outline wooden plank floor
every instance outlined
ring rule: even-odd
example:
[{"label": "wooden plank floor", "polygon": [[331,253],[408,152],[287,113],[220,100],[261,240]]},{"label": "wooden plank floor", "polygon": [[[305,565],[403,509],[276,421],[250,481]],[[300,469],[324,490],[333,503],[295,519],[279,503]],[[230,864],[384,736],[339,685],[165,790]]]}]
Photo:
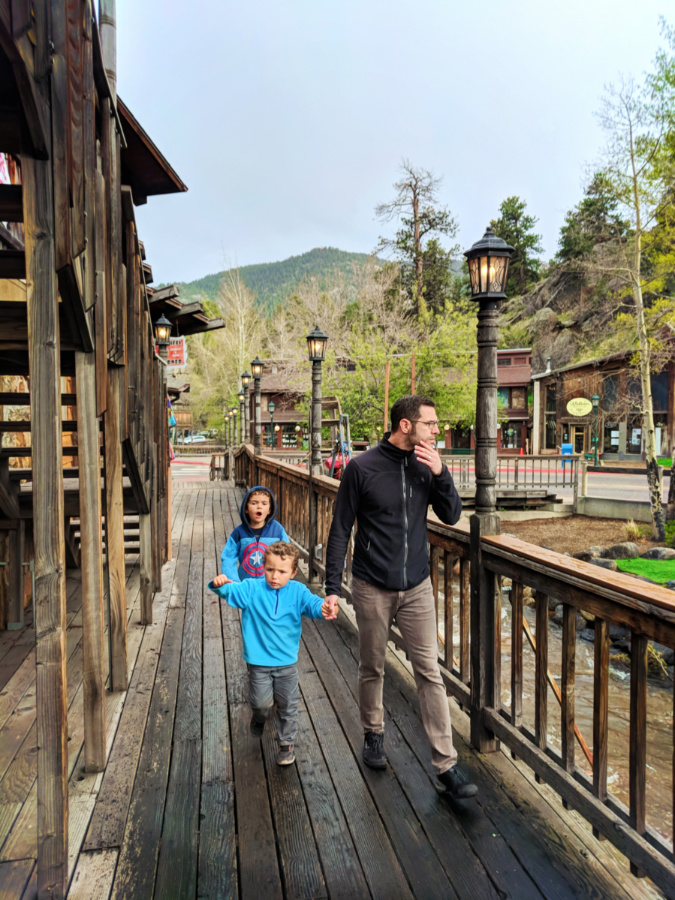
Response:
[{"label": "wooden plank floor", "polygon": [[[586,823],[504,752],[482,757],[468,746],[468,718],[451,702],[460,761],[480,787],[479,800],[461,809],[438,795],[411,674],[400,654],[389,653],[385,690],[387,771],[373,773],[360,762],[362,736],[356,699],[357,636],[348,607],[335,622],[305,621],[300,657],[301,704],[295,766],[277,767],[271,727],[260,742],[248,734],[247,675],[242,653],[239,614],[211,594],[205,586],[217,572],[222,545],[239,519],[241,492],[224,483],[194,480],[173,483],[173,560],[164,567],[162,594],[155,594],[153,626],[140,627],[138,567],[129,556],[129,691],[108,696],[108,761],[104,774],[86,774],[82,762],[82,662],[78,572],[68,579],[69,648],[70,900],[164,898],[387,898],[461,898],[467,900],[550,898],[654,898],[662,896],[648,881],[632,878],[626,860],[607,843],[596,841]],[[31,629],[0,634],[0,827],[0,898],[35,898],[36,841],[35,667]]]}]

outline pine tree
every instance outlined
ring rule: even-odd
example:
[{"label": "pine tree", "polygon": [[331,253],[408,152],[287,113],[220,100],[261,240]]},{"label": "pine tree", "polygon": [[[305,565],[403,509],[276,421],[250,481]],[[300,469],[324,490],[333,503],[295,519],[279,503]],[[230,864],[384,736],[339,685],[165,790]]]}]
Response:
[{"label": "pine tree", "polygon": [[535,255],[543,252],[540,235],[535,233],[534,229],[538,219],[525,213],[527,204],[517,196],[505,198],[500,207],[500,218],[490,223],[493,232],[504,240],[514,248],[510,263],[506,291],[507,297],[524,294],[530,285],[540,279],[541,260]]}]

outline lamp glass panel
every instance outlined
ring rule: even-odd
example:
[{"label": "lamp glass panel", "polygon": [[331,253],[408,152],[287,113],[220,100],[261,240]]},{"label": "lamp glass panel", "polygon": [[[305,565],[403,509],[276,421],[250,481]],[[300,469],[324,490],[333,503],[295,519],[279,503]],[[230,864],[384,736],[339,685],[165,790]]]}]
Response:
[{"label": "lamp glass panel", "polygon": [[506,275],[508,267],[508,257],[495,257],[490,259],[489,272],[490,283],[489,290],[494,293],[498,293],[503,292],[506,281]]},{"label": "lamp glass panel", "polygon": [[469,271],[471,283],[471,290],[474,295],[480,293],[479,262],[480,262],[479,258],[473,258],[469,260]]}]

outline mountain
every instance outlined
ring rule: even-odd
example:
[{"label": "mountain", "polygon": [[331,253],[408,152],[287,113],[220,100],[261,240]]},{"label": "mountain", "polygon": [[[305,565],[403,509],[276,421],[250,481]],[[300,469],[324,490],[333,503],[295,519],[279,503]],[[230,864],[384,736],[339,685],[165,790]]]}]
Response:
[{"label": "mountain", "polygon": [[[346,252],[330,247],[317,248],[298,256],[294,256],[279,262],[258,264],[241,267],[239,271],[244,282],[255,295],[261,308],[269,312],[281,301],[287,298],[305,276],[316,277],[322,286],[336,268],[344,273],[349,282],[351,278],[353,264],[363,264],[369,258],[368,254]],[[216,301],[220,284],[226,272],[222,271],[187,283],[177,282],[180,288],[180,297],[183,302],[197,299]]]}]

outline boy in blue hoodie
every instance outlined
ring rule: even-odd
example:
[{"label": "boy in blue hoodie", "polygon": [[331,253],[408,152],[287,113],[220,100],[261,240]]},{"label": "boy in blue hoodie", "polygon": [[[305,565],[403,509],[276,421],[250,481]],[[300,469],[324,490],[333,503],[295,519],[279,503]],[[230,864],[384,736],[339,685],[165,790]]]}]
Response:
[{"label": "boy in blue hoodie", "polygon": [[258,578],[263,576],[265,551],[267,546],[277,541],[289,542],[289,538],[283,527],[276,519],[277,506],[275,496],[271,490],[262,486],[254,486],[246,493],[242,501],[240,511],[242,524],[235,528],[229,538],[221,554],[221,572],[234,582],[238,582],[248,578]]},{"label": "boy in blue hoodie", "polygon": [[297,572],[298,552],[296,546],[280,540],[267,546],[264,561],[264,578],[249,578],[237,584],[225,574],[217,575],[208,586],[231,606],[243,610],[241,619],[244,654],[249,674],[249,702],[252,708],[250,730],[253,737],[261,737],[273,703],[277,705],[276,728],[278,750],[277,761],[278,765],[289,765],[295,761],[293,746],[297,731],[297,713],[299,694],[297,662],[301,635],[301,616],[331,620],[337,618],[337,600],[325,600],[315,595],[303,584],[293,580]]}]

